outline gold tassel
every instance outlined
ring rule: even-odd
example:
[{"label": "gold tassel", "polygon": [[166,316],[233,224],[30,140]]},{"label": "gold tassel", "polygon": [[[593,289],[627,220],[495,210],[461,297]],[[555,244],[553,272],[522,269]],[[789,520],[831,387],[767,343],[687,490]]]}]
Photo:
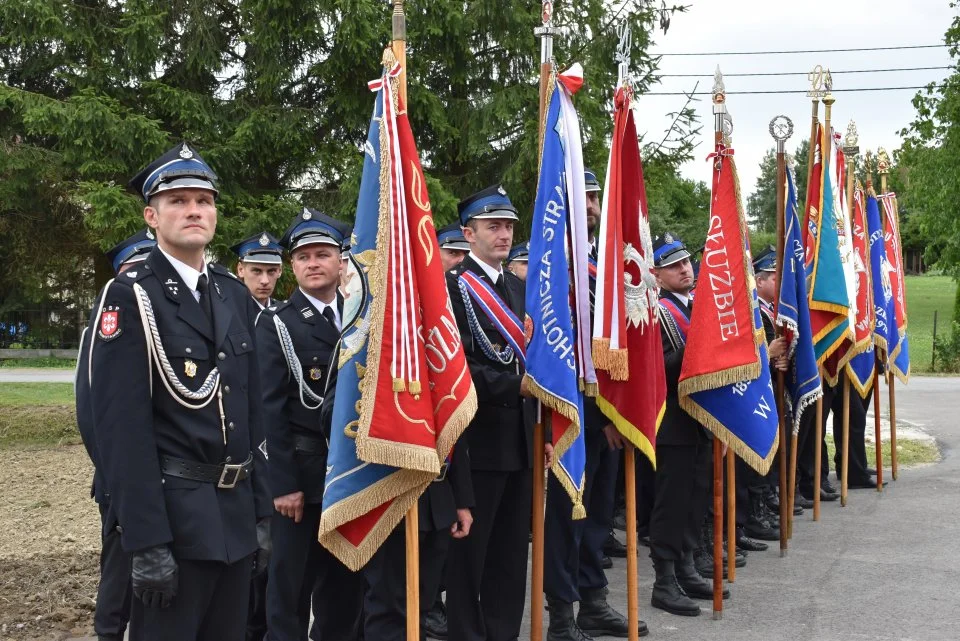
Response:
[{"label": "gold tassel", "polygon": [[579,500],[573,505],[572,516],[572,520],[581,520],[585,519],[587,515],[586,510],[581,500]]},{"label": "gold tassel", "polygon": [[609,365],[606,369],[610,372],[611,378],[616,381],[623,381],[628,380],[629,374],[628,349],[608,350]]},{"label": "gold tassel", "polygon": [[592,338],[592,354],[595,367],[599,369],[610,370],[610,339],[605,337]]},{"label": "gold tassel", "polygon": [[598,383],[586,383],[584,387],[584,394],[589,397],[596,397],[598,394]]},{"label": "gold tassel", "polygon": [[393,378],[392,389],[395,392],[403,392],[406,388],[405,383],[402,378]]},{"label": "gold tassel", "polygon": [[409,392],[414,395],[418,395],[421,393],[422,389],[420,381],[416,380],[411,380],[409,383]]}]

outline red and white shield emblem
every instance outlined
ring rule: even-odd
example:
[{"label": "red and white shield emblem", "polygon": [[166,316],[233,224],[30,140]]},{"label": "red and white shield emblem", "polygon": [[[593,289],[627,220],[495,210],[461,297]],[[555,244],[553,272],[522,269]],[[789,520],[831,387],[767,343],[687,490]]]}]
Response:
[{"label": "red and white shield emblem", "polygon": [[101,314],[98,335],[103,340],[110,340],[117,337],[120,333],[120,312],[118,308],[112,307],[108,307],[103,310]]}]

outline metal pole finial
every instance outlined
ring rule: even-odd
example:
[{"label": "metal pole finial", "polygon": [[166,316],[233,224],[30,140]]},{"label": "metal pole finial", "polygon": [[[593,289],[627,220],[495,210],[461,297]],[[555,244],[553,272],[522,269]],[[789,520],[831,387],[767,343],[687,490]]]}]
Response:
[{"label": "metal pole finial", "polygon": [[843,143],[843,149],[844,153],[848,158],[852,158],[859,153],[858,140],[858,132],[855,122],[851,119],[848,124]]},{"label": "metal pole finial", "polygon": [[877,153],[877,169],[879,174],[884,175],[889,174],[891,163],[890,158],[884,147],[879,147]]},{"label": "metal pole finial", "polygon": [[723,114],[727,112],[725,102],[725,85],[723,79],[722,73],[718,64],[715,72],[714,79],[714,84],[712,92],[713,96],[713,114]]},{"label": "metal pole finial", "polygon": [[[811,86],[807,93],[808,96],[815,100],[821,100],[832,88],[832,79],[829,74],[829,71],[825,69],[820,65],[816,65],[808,75]],[[830,86],[827,86],[828,81]]]},{"label": "metal pole finial", "polygon": [[771,135],[777,143],[777,153],[784,153],[786,140],[790,138],[794,131],[794,126],[792,120],[788,117],[784,115],[778,115],[771,120],[769,124],[769,131]]},{"label": "metal pole finial", "polygon": [[618,64],[618,86],[626,83],[628,79],[631,59],[632,35],[628,22],[625,20],[616,27],[618,39],[618,44],[615,53],[615,60]]}]

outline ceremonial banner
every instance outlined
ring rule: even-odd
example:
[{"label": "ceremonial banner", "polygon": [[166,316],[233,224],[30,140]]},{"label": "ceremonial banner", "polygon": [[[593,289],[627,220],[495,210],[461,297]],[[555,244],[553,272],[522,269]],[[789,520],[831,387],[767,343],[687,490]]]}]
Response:
[{"label": "ceremonial banner", "polygon": [[862,189],[858,186],[854,194],[854,208],[851,219],[853,262],[856,285],[856,313],[854,329],[855,343],[853,350],[855,354],[846,367],[847,374],[860,395],[864,398],[868,396],[872,387],[875,364],[874,336],[875,316],[872,285],[869,272],[870,259],[865,206],[865,195]]},{"label": "ceremonial banner", "polygon": [[842,346],[844,342],[853,338],[850,316],[851,301],[848,295],[840,251],[842,220],[835,211],[832,181],[830,177],[830,146],[823,127],[819,125],[814,155],[814,164],[808,189],[804,236],[808,298],[817,364],[822,366],[832,354]]},{"label": "ceremonial banner", "polygon": [[657,284],[652,272],[653,254],[642,165],[629,88],[620,86],[615,93],[614,129],[604,192],[599,238],[600,246],[594,315],[593,351],[598,381],[597,404],[618,430],[656,466],[655,448],[657,431],[665,409],[666,386],[657,310]]},{"label": "ceremonial banner", "polygon": [[904,383],[908,382],[910,371],[910,365],[907,328],[907,310],[906,305],[903,257],[899,229],[899,215],[896,194],[890,193],[880,196],[884,209],[883,225],[886,254],[891,267],[890,275],[893,300],[896,345],[892,346],[889,355],[889,365],[893,373]]},{"label": "ceremonial banner", "polygon": [[822,396],[821,380],[814,350],[807,298],[802,233],[797,213],[797,195],[794,171],[791,167],[787,172],[787,193],[784,224],[785,233],[782,276],[779,286],[779,296],[776,323],[784,329],[784,336],[789,343],[788,354],[794,365],[786,375],[788,402],[792,412],[793,423],[792,428],[794,433],[798,432],[803,411]]},{"label": "ceremonial banner", "polygon": [[351,257],[360,281],[349,299],[351,308],[359,304],[359,314],[343,332],[337,366],[338,374],[319,539],[322,544],[354,571],[365,564],[441,469],[441,464],[476,412],[476,396],[449,301],[425,183],[405,109],[398,95],[399,64],[386,55],[384,76],[369,85],[377,95],[367,140]]},{"label": "ceremonial banner", "polygon": [[526,375],[532,384],[534,396],[551,409],[555,462],[551,469],[573,501],[575,520],[586,516],[583,504],[586,458],[583,437],[584,414],[582,390],[596,391],[596,380],[589,348],[589,294],[588,245],[586,231],[586,202],[581,144],[578,119],[570,98],[582,82],[582,72],[577,64],[571,71],[551,78],[537,192],[532,224],[526,292],[526,308],[534,329],[527,349]]},{"label": "ceremonial banner", "polygon": [[877,349],[882,350],[881,358],[885,363],[890,350],[898,343],[895,325],[894,293],[890,274],[893,268],[887,258],[882,221],[877,197],[870,188],[866,197],[866,215],[869,246],[870,267],[875,316],[874,342]]},{"label": "ceremonial banner", "polygon": [[694,306],[678,387],[680,406],[761,474],[766,474],[776,453],[778,442],[778,419],[769,369],[768,356],[749,251],[748,229],[745,221],[732,149],[719,142],[712,158],[713,167],[712,196],[709,226],[699,275],[696,302]]}]

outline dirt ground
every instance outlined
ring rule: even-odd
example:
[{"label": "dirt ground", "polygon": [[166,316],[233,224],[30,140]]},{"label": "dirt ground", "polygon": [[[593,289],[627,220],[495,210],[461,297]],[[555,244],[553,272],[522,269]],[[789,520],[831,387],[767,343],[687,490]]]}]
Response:
[{"label": "dirt ground", "polygon": [[99,544],[99,517],[96,505],[89,497],[92,468],[82,445],[42,449],[0,449],[0,530],[6,534],[0,538],[0,641],[53,641],[91,633],[97,581]]}]

